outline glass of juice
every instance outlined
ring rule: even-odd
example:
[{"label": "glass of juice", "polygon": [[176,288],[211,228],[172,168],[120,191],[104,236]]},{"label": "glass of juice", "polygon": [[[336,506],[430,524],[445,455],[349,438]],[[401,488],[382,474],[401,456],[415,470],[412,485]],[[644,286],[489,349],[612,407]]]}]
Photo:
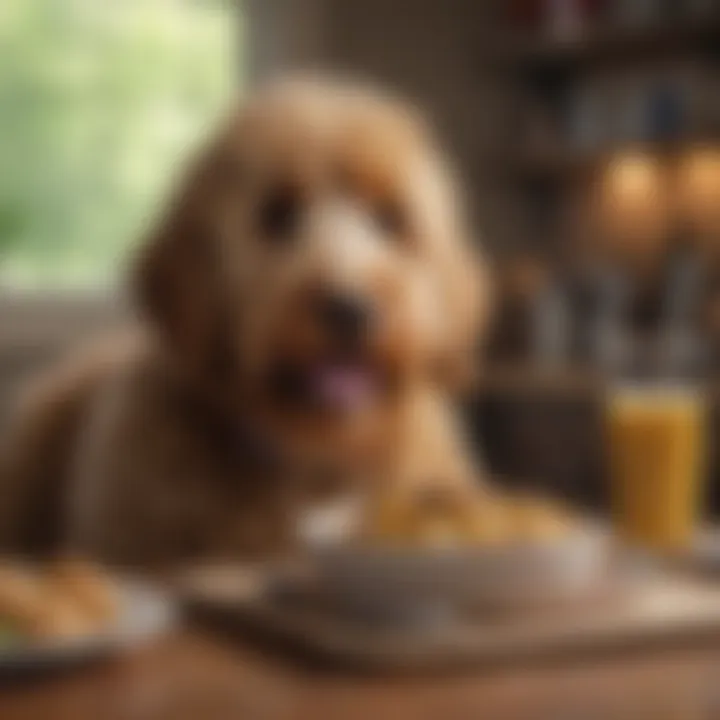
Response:
[{"label": "glass of juice", "polygon": [[686,385],[673,386],[651,383],[647,385],[621,385],[608,391],[606,406],[606,427],[614,523],[621,540],[633,547],[664,552],[680,551],[692,543],[700,518],[704,487],[706,448],[707,402],[701,389]]}]

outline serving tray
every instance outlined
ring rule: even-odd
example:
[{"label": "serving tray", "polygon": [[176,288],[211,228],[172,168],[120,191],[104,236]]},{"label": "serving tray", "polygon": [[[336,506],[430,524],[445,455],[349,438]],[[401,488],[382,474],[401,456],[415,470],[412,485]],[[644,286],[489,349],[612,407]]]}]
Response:
[{"label": "serving tray", "polygon": [[185,599],[193,617],[225,631],[238,632],[279,649],[330,667],[386,673],[447,670],[471,665],[491,667],[503,664],[572,659],[611,652],[623,652],[720,639],[720,583],[678,571],[658,572],[623,583],[610,582],[589,596],[549,606],[502,611],[470,610],[423,624],[370,622],[336,610],[299,577],[287,583],[287,575],[271,567],[259,567],[227,568],[191,575],[182,586]]}]

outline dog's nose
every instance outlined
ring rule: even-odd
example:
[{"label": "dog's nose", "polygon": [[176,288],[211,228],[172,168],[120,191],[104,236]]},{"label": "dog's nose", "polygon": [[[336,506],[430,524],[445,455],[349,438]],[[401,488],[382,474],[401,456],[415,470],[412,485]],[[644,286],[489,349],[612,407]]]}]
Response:
[{"label": "dog's nose", "polygon": [[330,293],[322,297],[319,307],[320,320],[327,331],[336,339],[342,342],[352,343],[363,339],[370,327],[373,313],[369,303],[360,297],[348,294]]}]

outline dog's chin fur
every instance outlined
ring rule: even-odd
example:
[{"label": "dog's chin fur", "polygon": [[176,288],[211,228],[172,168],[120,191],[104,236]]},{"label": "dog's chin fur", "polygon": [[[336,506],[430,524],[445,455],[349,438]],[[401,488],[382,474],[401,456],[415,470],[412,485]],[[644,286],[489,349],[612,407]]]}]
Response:
[{"label": "dog's chin fur", "polygon": [[[409,358],[405,359],[391,353],[378,351],[359,358],[347,358],[325,353],[304,356],[280,354],[269,360],[261,372],[240,412],[249,412],[253,423],[258,427],[263,427],[280,450],[294,456],[319,458],[351,465],[383,449],[389,429],[396,420],[399,408],[415,375]],[[363,384],[358,397],[344,405],[330,404],[320,394],[319,384],[324,373],[347,370],[360,375],[359,380]]]},{"label": "dog's chin fur", "polygon": [[[437,420],[475,362],[476,337],[487,313],[487,283],[467,235],[452,176],[430,132],[411,107],[371,90],[314,80],[281,82],[261,91],[228,120],[191,167],[165,217],[143,247],[133,272],[133,289],[142,318],[142,351],[109,353],[113,358],[66,374],[37,396],[11,436],[0,473],[19,501],[8,512],[17,519],[41,499],[56,498],[55,510],[78,504],[63,499],[63,493],[83,495],[84,546],[107,558],[133,562],[176,559],[219,551],[233,555],[247,547],[266,551],[281,536],[288,496],[286,470],[282,478],[244,456],[240,435],[251,434],[274,455],[294,458],[293,475],[305,477],[304,461],[333,465],[350,476],[413,446],[407,428],[425,424],[423,412]],[[318,311],[329,292],[349,296],[371,310],[372,321],[353,341],[351,353],[327,328]],[[434,459],[437,474],[458,466],[459,445],[447,441]],[[419,389],[436,399],[414,418],[407,410]],[[62,537],[63,518],[43,523],[56,544]],[[277,374],[295,375],[284,389]]]}]

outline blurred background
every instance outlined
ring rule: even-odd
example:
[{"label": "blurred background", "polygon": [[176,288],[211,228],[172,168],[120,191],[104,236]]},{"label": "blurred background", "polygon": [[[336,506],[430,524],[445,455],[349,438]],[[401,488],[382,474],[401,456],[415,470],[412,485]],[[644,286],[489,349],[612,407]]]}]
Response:
[{"label": "blurred background", "polygon": [[[258,0],[242,2],[215,0],[2,0],[0,16],[0,423],[22,378],[123,313],[122,264],[163,202],[176,170],[230,100],[261,79],[298,66],[354,71],[391,86],[418,103],[433,120],[461,170],[480,238],[493,261],[498,291],[496,320],[487,343],[481,386],[468,404],[468,415],[493,472],[509,484],[540,486],[595,507],[606,502],[602,423],[603,390],[609,378],[669,377],[701,382],[714,397],[720,364],[720,0],[394,0]],[[713,458],[710,506],[720,510],[718,464]]]},{"label": "blurred background", "polygon": [[119,3],[80,0],[5,0],[0,11],[0,155],[4,172],[0,181],[0,241],[2,286],[10,288],[67,289],[99,287],[118,278],[118,260],[141,234],[147,218],[188,149],[231,96],[236,79],[244,78],[243,67],[232,70],[240,42],[240,14],[236,18],[227,2],[129,0]]}]

